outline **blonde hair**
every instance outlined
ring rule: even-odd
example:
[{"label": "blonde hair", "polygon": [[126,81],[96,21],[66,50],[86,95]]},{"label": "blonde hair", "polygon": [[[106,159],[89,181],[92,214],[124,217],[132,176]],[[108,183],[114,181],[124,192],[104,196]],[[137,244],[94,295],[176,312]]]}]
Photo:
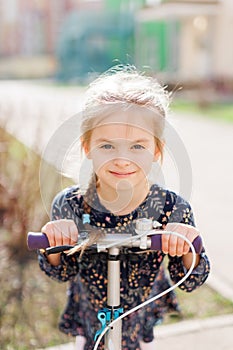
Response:
[{"label": "blonde hair", "polygon": [[[126,66],[115,66],[91,83],[86,93],[86,99],[82,113],[81,132],[82,133],[81,142],[82,147],[90,142],[91,132],[94,128],[106,122],[107,118],[120,110],[125,111],[132,109],[141,109],[145,115],[149,115],[153,134],[156,139],[156,143],[162,156],[163,142],[163,135],[165,120],[168,112],[169,100],[169,94],[165,88],[161,86],[155,78],[146,76],[142,73],[138,72],[134,66],[128,65]],[[131,123],[129,119],[129,124],[138,126],[138,121],[133,120]]]}]

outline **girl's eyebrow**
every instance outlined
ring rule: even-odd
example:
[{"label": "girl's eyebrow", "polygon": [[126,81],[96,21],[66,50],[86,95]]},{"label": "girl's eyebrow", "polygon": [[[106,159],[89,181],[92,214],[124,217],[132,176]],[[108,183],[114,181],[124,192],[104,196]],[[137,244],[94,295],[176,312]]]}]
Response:
[{"label": "girl's eyebrow", "polygon": [[[114,142],[116,139],[110,139],[102,138],[98,138],[100,139],[96,139],[95,142],[96,143],[110,142]],[[129,140],[130,143],[146,143],[150,142],[149,140],[145,138],[146,139],[139,139],[133,140]],[[116,140],[121,140],[121,138],[119,138]],[[123,137],[122,140],[124,139],[125,140]]]},{"label": "girl's eyebrow", "polygon": [[110,142],[112,142],[112,140],[110,139],[102,138],[98,138],[100,139],[96,139],[95,142],[96,143]]},{"label": "girl's eyebrow", "polygon": [[151,141],[147,139],[136,139],[138,140],[134,140],[133,143],[147,143]]}]

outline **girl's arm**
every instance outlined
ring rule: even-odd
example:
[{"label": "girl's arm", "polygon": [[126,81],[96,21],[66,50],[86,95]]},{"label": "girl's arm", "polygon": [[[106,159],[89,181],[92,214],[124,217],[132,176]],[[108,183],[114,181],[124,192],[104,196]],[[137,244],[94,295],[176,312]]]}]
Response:
[{"label": "girl's arm", "polygon": [[[199,258],[199,262],[195,269],[194,269],[189,277],[180,285],[179,284],[179,288],[187,292],[191,292],[200,286],[205,282],[208,277],[210,270],[210,264],[207,256],[204,251],[200,254]],[[168,268],[170,273],[171,280],[175,283],[176,283],[182,278],[183,278],[187,271],[182,261],[182,258],[178,257],[170,257],[169,260]]]},{"label": "girl's arm", "polygon": [[[55,198],[52,204],[51,215],[51,221],[46,224],[41,230],[47,235],[51,246],[67,244],[76,244],[78,236],[77,223],[75,220],[77,216],[66,198],[67,190],[65,190],[58,194]],[[68,256],[64,253],[46,255],[46,252],[39,251],[38,258],[40,267],[48,276],[61,281],[66,281],[78,273],[78,265],[76,253],[72,256]]]},{"label": "girl's arm", "polygon": [[[191,265],[192,261],[192,253],[189,252],[189,247],[187,243],[182,242],[182,240],[174,236],[169,236],[163,235],[162,240],[162,250],[167,253],[169,257],[169,263],[168,267],[172,281],[176,283],[184,276]],[[200,234],[195,226],[193,213],[189,204],[181,197],[177,196],[176,199],[175,205],[165,229],[171,231],[177,232],[187,237],[191,242]],[[180,288],[188,292],[190,292],[203,284],[209,275],[210,265],[208,258],[205,253],[204,247],[201,254],[196,254],[196,265],[192,273],[184,283],[180,285]]]},{"label": "girl's arm", "polygon": [[39,252],[38,259],[41,270],[45,272],[45,274],[49,276],[49,277],[62,282],[65,282],[69,280],[77,275],[79,271],[79,266],[76,255],[71,256],[67,256],[65,253],[61,253],[59,259],[59,265],[53,266],[48,260],[48,255],[47,257],[45,253]]}]

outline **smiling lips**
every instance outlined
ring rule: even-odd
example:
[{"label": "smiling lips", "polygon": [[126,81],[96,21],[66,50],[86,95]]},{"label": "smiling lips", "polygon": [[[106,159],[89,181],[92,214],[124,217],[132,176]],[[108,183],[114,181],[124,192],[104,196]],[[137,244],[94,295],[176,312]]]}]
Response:
[{"label": "smiling lips", "polygon": [[122,173],[124,172],[109,171],[110,173],[111,174],[117,177],[124,178],[132,175],[135,174],[135,171],[129,172],[125,173],[127,172]]}]

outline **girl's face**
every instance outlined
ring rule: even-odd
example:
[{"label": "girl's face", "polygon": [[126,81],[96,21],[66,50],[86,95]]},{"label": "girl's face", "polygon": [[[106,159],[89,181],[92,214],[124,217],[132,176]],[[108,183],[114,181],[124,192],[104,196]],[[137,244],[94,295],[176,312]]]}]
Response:
[{"label": "girl's face", "polygon": [[147,130],[137,127],[125,124],[112,123],[100,126],[92,130],[90,141],[88,145],[84,143],[84,150],[88,158],[92,159],[94,171],[98,178],[99,187],[112,189],[116,190],[122,188],[131,188],[138,189],[147,183],[147,175],[151,169],[152,163],[158,159],[160,155],[159,149],[157,147],[155,137]]}]

